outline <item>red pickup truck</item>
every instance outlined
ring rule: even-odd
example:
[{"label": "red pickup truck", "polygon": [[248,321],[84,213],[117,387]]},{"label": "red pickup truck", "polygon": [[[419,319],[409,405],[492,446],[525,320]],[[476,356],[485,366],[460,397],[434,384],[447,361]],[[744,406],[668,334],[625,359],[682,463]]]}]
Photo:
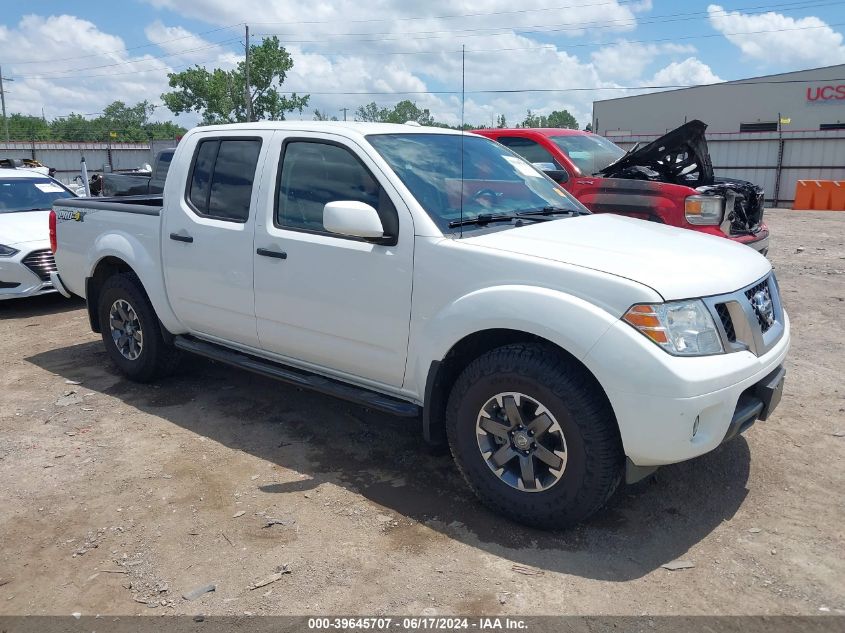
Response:
[{"label": "red pickup truck", "polygon": [[637,145],[627,152],[602,136],[579,130],[547,128],[481,129],[474,132],[499,142],[542,169],[592,211],[621,214],[716,235],[746,244],[765,255],[769,245],[769,231],[763,220],[763,190],[747,181],[715,177],[704,134],[707,125],[695,119],[644,146]]}]

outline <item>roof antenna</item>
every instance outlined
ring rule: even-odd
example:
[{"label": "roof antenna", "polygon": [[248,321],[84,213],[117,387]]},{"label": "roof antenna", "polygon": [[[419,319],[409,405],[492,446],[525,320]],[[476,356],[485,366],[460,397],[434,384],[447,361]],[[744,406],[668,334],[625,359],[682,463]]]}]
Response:
[{"label": "roof antenna", "polygon": [[462,44],[462,78],[461,101],[461,115],[460,132],[461,136],[460,151],[461,157],[460,162],[461,176],[460,199],[460,231],[459,235],[462,239],[463,229],[463,212],[464,190],[464,137],[465,133],[464,128],[464,115],[465,93],[465,44]]}]

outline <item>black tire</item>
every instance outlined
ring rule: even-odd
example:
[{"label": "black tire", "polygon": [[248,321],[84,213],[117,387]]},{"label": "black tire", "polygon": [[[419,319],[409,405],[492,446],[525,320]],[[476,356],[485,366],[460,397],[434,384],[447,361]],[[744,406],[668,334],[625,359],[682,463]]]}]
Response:
[{"label": "black tire", "polygon": [[[484,504],[518,522],[545,529],[564,528],[584,520],[603,506],[619,484],[623,470],[624,456],[614,414],[601,388],[582,366],[552,348],[536,344],[515,344],[490,351],[469,364],[454,384],[447,406],[446,427],[450,447],[457,466],[469,485]],[[520,489],[509,483],[487,462],[494,451],[482,452],[476,426],[482,408],[497,395],[515,391],[528,408],[539,402],[555,418],[561,432],[547,436],[553,442],[565,438],[565,461],[559,474],[544,475],[553,483],[531,491]],[[519,454],[505,468],[517,469],[523,458]],[[503,408],[497,408],[503,420],[506,427],[511,423]],[[538,469],[545,467],[532,454],[530,458]],[[511,440],[509,451],[519,447]],[[531,480],[517,472],[516,477]],[[502,440],[501,449],[509,442]]]},{"label": "black tire", "polygon": [[[113,363],[130,379],[137,382],[148,382],[172,374],[179,362],[181,355],[177,349],[165,342],[157,316],[137,276],[133,273],[121,273],[108,278],[100,290],[98,310],[103,341],[107,352]],[[131,320],[139,325],[134,331],[140,330],[142,338],[140,349],[136,347],[130,354],[138,352],[136,358],[128,358],[120,349],[113,333],[110,316],[113,307],[119,300],[130,306],[135,317]]]}]

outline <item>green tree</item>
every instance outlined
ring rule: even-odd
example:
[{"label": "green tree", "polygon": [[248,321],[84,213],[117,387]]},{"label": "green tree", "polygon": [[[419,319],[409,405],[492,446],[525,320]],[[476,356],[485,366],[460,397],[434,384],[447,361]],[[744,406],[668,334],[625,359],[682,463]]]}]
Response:
[{"label": "green tree", "polygon": [[329,117],[328,113],[324,111],[320,111],[319,109],[315,109],[313,115],[314,113],[314,121],[336,121],[338,120],[336,116]]},{"label": "green tree", "polygon": [[[175,114],[192,111],[200,113],[204,124],[230,123],[247,121],[245,98],[246,81],[245,62],[241,61],[234,70],[214,69],[210,71],[198,65],[181,72],[168,74],[170,87],[176,90],[162,94],[162,99],[167,107]],[[249,95],[252,107],[252,119],[284,120],[286,113],[297,111],[301,113],[308,104],[311,95],[299,96],[295,93],[284,97],[280,91],[288,73],[294,65],[292,57],[280,43],[276,36],[265,39],[259,44],[250,46],[250,76]]]},{"label": "green tree", "polygon": [[568,110],[565,109],[560,111],[553,111],[548,115],[546,125],[550,127],[560,128],[579,129],[579,125],[576,119]]},{"label": "green tree", "polygon": [[358,107],[355,112],[355,119],[359,121],[376,122],[403,123],[413,121],[425,126],[433,126],[437,125],[429,110],[419,108],[416,103],[409,100],[399,101],[393,108],[381,108],[374,102]]},{"label": "green tree", "polygon": [[148,101],[144,100],[133,106],[127,106],[123,101],[115,101],[105,107],[101,116],[92,121],[95,128],[105,130],[109,137],[117,141],[134,142],[140,142],[149,140],[151,134],[148,128],[150,124],[149,119],[155,109]]},{"label": "green tree", "polygon": [[108,132],[98,125],[95,121],[87,119],[81,114],[72,113],[66,116],[54,119],[50,124],[52,139],[62,141],[102,141],[106,140],[105,134]]},{"label": "green tree", "polygon": [[386,122],[390,111],[386,108],[379,108],[375,102],[370,103],[358,107],[355,112],[354,117],[356,121],[373,122]]},{"label": "green tree", "polygon": [[578,123],[574,117],[567,110],[557,111],[553,111],[548,115],[539,115],[534,113],[528,108],[526,117],[522,123],[521,127],[528,128],[537,128],[546,127],[579,129]]},{"label": "green tree", "polygon": [[9,135],[11,140],[34,140],[39,141],[50,140],[51,136],[50,126],[45,120],[40,117],[16,113],[12,113],[8,118]]},{"label": "green tree", "polygon": [[506,118],[504,114],[502,114],[497,117],[496,122],[496,127],[499,128],[508,128]]}]

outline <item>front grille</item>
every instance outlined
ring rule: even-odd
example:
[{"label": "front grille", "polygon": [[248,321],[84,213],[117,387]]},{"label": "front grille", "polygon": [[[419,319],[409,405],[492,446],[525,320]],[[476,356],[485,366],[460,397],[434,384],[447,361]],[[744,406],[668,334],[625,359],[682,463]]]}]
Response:
[{"label": "front grille", "polygon": [[33,251],[22,260],[22,263],[35,273],[42,281],[46,282],[50,281],[50,272],[57,272],[57,269],[53,255],[50,250],[45,249],[43,250]]},{"label": "front grille", "polygon": [[12,282],[6,282],[0,281],[0,289],[11,289],[20,286],[20,283]]},{"label": "front grille", "polygon": [[726,304],[724,303],[716,304],[716,310],[725,331],[727,337],[730,342],[736,342],[736,335],[733,322]]},{"label": "front grille", "polygon": [[[745,291],[745,295],[749,302],[751,302],[754,295],[758,292],[764,290],[768,292],[771,298],[771,292],[767,278],[751,288]],[[755,315],[762,332],[766,332],[770,328],[770,324],[766,320],[761,314],[754,310]]]}]

